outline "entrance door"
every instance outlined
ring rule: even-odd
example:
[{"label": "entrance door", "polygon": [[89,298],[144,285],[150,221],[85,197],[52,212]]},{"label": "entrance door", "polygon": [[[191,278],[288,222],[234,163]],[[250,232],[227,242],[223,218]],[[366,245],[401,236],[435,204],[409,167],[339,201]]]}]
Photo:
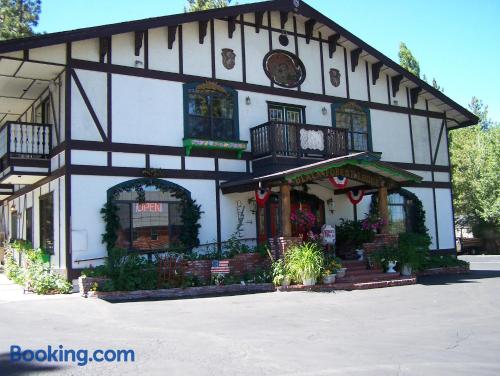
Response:
[{"label": "entrance door", "polygon": [[279,203],[279,197],[273,193],[268,201],[264,207],[258,207],[257,223],[258,227],[258,240],[259,244],[265,244],[269,238],[274,238],[280,236],[281,230],[280,218]]},{"label": "entrance door", "polygon": [[282,104],[274,104],[268,103],[268,113],[269,121],[273,121],[276,128],[275,146],[277,153],[287,156],[296,156],[297,148],[296,142],[297,138],[298,127],[296,124],[304,123],[304,107]]}]

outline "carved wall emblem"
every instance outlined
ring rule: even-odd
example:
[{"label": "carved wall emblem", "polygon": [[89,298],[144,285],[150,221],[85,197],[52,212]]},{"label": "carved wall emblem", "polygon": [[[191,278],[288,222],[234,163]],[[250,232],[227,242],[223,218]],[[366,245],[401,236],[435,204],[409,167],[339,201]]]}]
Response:
[{"label": "carved wall emblem", "polygon": [[340,84],[341,75],[339,70],[334,68],[331,68],[330,71],[329,71],[331,84],[335,87],[338,87]]},{"label": "carved wall emblem", "polygon": [[236,55],[232,49],[227,48],[223,48],[221,53],[222,57],[222,62],[224,67],[229,70],[233,69],[235,65],[235,61]]},{"label": "carved wall emblem", "polygon": [[301,60],[296,55],[284,50],[273,50],[266,54],[263,61],[264,70],[266,74],[274,84],[284,87],[289,88],[297,87],[304,81],[306,74],[305,68]]}]

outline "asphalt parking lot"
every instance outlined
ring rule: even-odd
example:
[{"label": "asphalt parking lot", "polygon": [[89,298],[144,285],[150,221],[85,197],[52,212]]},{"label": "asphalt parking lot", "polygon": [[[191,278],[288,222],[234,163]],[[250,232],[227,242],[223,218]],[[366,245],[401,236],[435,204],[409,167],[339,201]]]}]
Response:
[{"label": "asphalt parking lot", "polygon": [[[0,295],[0,375],[78,375],[82,374],[115,375],[500,375],[500,256],[466,256],[472,263],[472,272],[467,275],[425,278],[417,285],[362,291],[327,293],[292,292],[186,300],[109,303],[94,299],[84,299],[76,295],[57,297],[22,296],[14,291]],[[33,363],[9,363],[9,348],[17,344],[23,349],[45,349],[61,345],[66,349],[134,349],[135,362],[90,362],[83,366],[59,362]]]}]

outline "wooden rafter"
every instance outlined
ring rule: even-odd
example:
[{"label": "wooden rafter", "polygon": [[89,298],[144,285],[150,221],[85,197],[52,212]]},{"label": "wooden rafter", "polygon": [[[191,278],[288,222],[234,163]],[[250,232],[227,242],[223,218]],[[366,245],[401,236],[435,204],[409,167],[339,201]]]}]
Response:
[{"label": "wooden rafter", "polygon": [[134,45],[135,49],[135,56],[139,56],[140,55],[140,51],[142,47],[143,43],[144,35],[144,31],[136,31],[135,34],[135,41]]},{"label": "wooden rafter", "polygon": [[400,88],[400,84],[403,78],[403,75],[399,75],[391,77],[392,91],[392,96],[395,97]]},{"label": "wooden rafter", "polygon": [[100,61],[104,61],[104,57],[108,54],[111,43],[111,38],[109,37],[103,37],[99,38],[99,53]]},{"label": "wooden rafter", "polygon": [[172,25],[168,26],[168,37],[167,35],[168,43],[168,49],[172,49],[173,47],[173,43],[175,42],[176,38],[176,34],[178,26],[176,25]]},{"label": "wooden rafter", "polygon": [[340,34],[335,34],[328,37],[328,41],[329,57],[332,58],[334,53],[335,53],[337,47],[337,43],[340,38]]},{"label": "wooden rafter", "polygon": [[372,84],[375,85],[380,76],[380,71],[383,66],[383,62],[379,61],[380,62],[374,63],[372,65]]},{"label": "wooden rafter", "polygon": [[229,16],[228,19],[228,35],[229,39],[232,39],[233,35],[234,32],[236,28],[236,24],[235,19],[236,21],[236,16]]},{"label": "wooden rafter", "polygon": [[199,43],[202,44],[204,43],[204,40],[206,36],[207,32],[208,20],[201,20],[198,22],[199,26]]},{"label": "wooden rafter", "polygon": [[282,31],[285,27],[286,23],[288,20],[288,12],[284,11],[280,11],[280,24]]},{"label": "wooden rafter", "polygon": [[256,12],[255,13],[255,29],[256,33],[259,33],[260,29],[262,26],[263,22],[263,18],[264,12],[262,11],[258,11]]},{"label": "wooden rafter", "polygon": [[362,49],[361,48],[357,48],[351,51],[351,68],[352,72],[355,72],[355,70],[358,64],[360,55],[362,51]]},{"label": "wooden rafter", "polygon": [[316,24],[316,20],[312,19],[310,19],[306,21],[304,25],[305,27],[306,44],[309,44],[311,39],[313,35],[314,25]]},{"label": "wooden rafter", "polygon": [[411,107],[413,108],[416,104],[418,101],[418,97],[422,89],[421,87],[417,87],[410,89],[410,95]]}]

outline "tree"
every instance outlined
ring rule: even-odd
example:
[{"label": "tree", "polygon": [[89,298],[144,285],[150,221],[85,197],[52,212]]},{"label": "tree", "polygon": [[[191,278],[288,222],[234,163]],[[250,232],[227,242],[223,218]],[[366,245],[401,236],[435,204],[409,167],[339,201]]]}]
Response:
[{"label": "tree", "polygon": [[400,42],[398,57],[399,56],[400,65],[411,73],[420,78],[420,68],[418,60],[414,56],[410,50],[404,42]]},{"label": "tree", "polygon": [[199,11],[217,8],[221,8],[229,6],[232,0],[187,0],[188,4],[188,8],[186,9],[185,7],[185,11],[190,12]]},{"label": "tree", "polygon": [[[399,57],[399,64],[404,68],[415,75],[420,78],[420,74],[421,72],[419,63],[416,57],[412,53],[411,51],[404,42],[400,42],[398,57]],[[434,77],[432,81],[432,86],[436,89],[440,91],[444,92],[444,88],[440,86]],[[424,73],[421,80],[428,82],[427,77]]]},{"label": "tree", "polygon": [[474,114],[479,117],[478,125],[451,131],[450,136],[450,156],[452,168],[452,183],[454,195],[454,206],[459,224],[472,227],[474,236],[484,238],[487,250],[494,250],[494,242],[500,232],[500,171],[500,124],[495,122],[488,118],[488,109],[479,98],[473,97],[469,107]]},{"label": "tree", "polygon": [[31,36],[34,34],[32,28],[38,24],[39,16],[41,9],[41,0],[0,0],[0,40],[6,40],[15,38],[19,38]]}]

